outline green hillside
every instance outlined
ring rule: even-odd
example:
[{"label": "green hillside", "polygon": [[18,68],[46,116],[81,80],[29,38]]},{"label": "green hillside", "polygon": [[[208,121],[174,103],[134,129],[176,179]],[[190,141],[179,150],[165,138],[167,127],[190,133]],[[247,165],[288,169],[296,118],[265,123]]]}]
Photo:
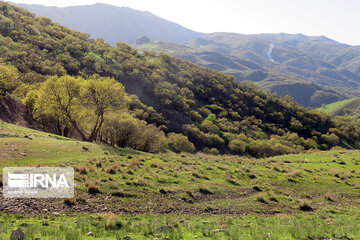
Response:
[{"label": "green hillside", "polygon": [[[330,116],[302,107],[289,98],[281,98],[260,89],[253,84],[241,83],[236,82],[233,77],[163,54],[156,55],[152,52],[141,53],[122,42],[113,47],[100,39],[92,39],[86,34],[71,30],[43,17],[38,18],[26,10],[1,1],[0,6],[0,36],[1,48],[0,55],[4,86],[1,90],[1,95],[12,94],[23,100],[27,108],[45,130],[69,137],[101,141],[114,145],[152,152],[161,151],[168,146],[175,151],[191,151],[195,150],[214,153],[228,153],[260,157],[291,153],[297,153],[310,149],[329,149],[336,145],[353,148],[358,146],[360,128],[346,121],[334,121]],[[125,139],[121,136],[133,136]],[[124,86],[127,94],[123,94]]]},{"label": "green hillside", "polygon": [[[204,41],[204,45],[191,43],[183,45],[158,41],[152,41],[145,37],[139,40],[133,47],[142,52],[147,51],[163,52],[192,62],[208,68],[226,73],[235,77],[237,81],[251,81],[262,87],[276,93],[280,96],[284,96],[288,95],[294,98],[296,102],[304,106],[318,107],[325,103],[329,103],[345,99],[357,95],[355,91],[348,89],[340,92],[335,87],[329,87],[333,81],[328,78],[328,84],[325,82],[320,83],[315,81],[320,76],[314,76],[316,70],[312,69],[305,73],[300,69],[290,72],[285,69],[278,63],[272,63],[268,64],[267,56],[260,56],[259,53],[253,54],[240,54],[237,52],[233,53],[231,49],[247,48],[252,49],[251,46],[246,45],[247,41],[242,38],[237,38],[230,44],[227,40],[231,39],[232,35],[230,33],[229,38],[224,33],[224,37],[217,41],[207,41],[204,39],[211,38],[212,35],[198,39],[199,42]],[[221,48],[216,46],[226,46],[226,50]],[[260,42],[266,40],[256,39]]]},{"label": "green hillside", "polygon": [[[260,159],[232,156],[217,156],[202,154],[178,154],[170,153],[152,154],[78,141],[1,122],[0,127],[0,167],[15,166],[63,166],[75,168],[76,195],[74,199],[4,199],[0,195],[0,221],[4,222],[0,227],[0,235],[2,239],[8,239],[11,229],[19,227],[23,229],[28,237],[47,239],[87,239],[86,234],[90,231],[94,233],[96,239],[120,239],[128,235],[135,239],[143,239],[151,237],[190,238],[197,236],[201,239],[216,238],[266,239],[268,232],[276,239],[303,239],[311,237],[333,237],[337,239],[344,237],[354,238],[359,237],[358,218],[352,218],[360,213],[359,202],[360,152],[341,150],[325,152],[317,152]],[[158,231],[158,228],[165,225],[175,229],[169,232]],[[95,189],[99,192],[91,195],[88,189]],[[335,223],[330,225],[318,226],[327,222]],[[250,225],[239,231],[238,227]]]},{"label": "green hillside", "polygon": [[335,116],[338,115],[342,116],[348,114],[357,112],[359,110],[360,102],[360,98],[352,98],[354,99],[350,99],[342,101],[332,103],[324,106],[318,109],[319,110],[321,111]]}]

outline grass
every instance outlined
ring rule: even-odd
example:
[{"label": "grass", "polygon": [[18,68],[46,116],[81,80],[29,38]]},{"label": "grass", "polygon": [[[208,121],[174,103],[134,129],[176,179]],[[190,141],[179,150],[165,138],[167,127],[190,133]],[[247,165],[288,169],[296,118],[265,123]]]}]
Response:
[{"label": "grass", "polygon": [[[358,239],[360,236],[360,218],[341,215],[301,215],[293,217],[285,216],[260,217],[256,216],[247,217],[227,216],[197,217],[178,216],[170,215],[165,216],[161,215],[131,216],[116,215],[109,213],[104,214],[75,216],[65,216],[58,215],[29,217],[15,216],[6,214],[0,215],[0,221],[4,222],[0,227],[0,239],[9,239],[11,230],[19,228],[23,230],[26,236],[30,239],[38,238],[43,239],[124,239],[124,237],[130,237],[134,239],[218,239],[314,239]],[[95,236],[87,236],[90,231]]]},{"label": "grass", "polygon": [[352,112],[354,112],[358,110],[360,105],[360,98],[351,98],[353,99],[349,99],[325,105],[325,107],[318,108],[319,111],[322,111],[332,115],[344,115],[344,109],[347,109],[351,111]]},{"label": "grass", "polygon": [[[228,155],[220,156],[201,154],[181,154],[169,153],[151,154],[77,141],[0,122],[0,168],[11,166],[57,166],[74,167],[76,188],[75,199],[51,199],[6,201],[0,197],[0,209],[7,208],[6,213],[0,210],[0,239],[8,239],[11,231],[26,222],[29,227],[22,227],[30,239],[38,237],[42,239],[121,239],[125,236],[130,236],[134,239],[162,238],[167,236],[171,239],[192,239],[196,236],[200,239],[319,239],[324,236],[334,239],[342,237],[359,238],[360,196],[360,151],[353,150],[321,151],[259,159]],[[158,227],[170,225],[174,229],[169,233],[157,232]],[[48,220],[49,226],[42,225],[42,219]],[[93,238],[85,235],[90,231],[94,233]]]}]

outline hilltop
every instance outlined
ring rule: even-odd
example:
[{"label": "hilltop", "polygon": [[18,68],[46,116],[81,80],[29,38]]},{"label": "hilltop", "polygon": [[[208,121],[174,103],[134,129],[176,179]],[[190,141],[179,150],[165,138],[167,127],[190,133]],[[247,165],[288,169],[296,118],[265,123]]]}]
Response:
[{"label": "hilltop", "polygon": [[92,38],[102,38],[107,42],[114,45],[118,42],[124,42],[130,44],[135,43],[135,40],[143,36],[147,36],[157,40],[178,43],[184,43],[188,41],[204,35],[203,33],[195,32],[180,25],[166,20],[155,15],[149,12],[140,11],[125,7],[119,7],[101,3],[81,6],[63,7],[48,7],[40,5],[15,4],[25,8],[39,16],[47,17],[69,28],[90,34]]}]

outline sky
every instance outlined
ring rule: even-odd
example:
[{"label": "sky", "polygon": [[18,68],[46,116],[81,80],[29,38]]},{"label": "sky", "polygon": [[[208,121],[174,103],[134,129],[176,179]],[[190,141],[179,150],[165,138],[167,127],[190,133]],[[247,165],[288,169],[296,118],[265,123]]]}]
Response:
[{"label": "sky", "polygon": [[306,35],[317,36],[323,35],[343,43],[354,45],[360,45],[360,28],[357,23],[360,23],[360,0],[11,0],[11,2],[34,4],[40,4],[48,6],[57,6],[61,7],[68,6],[93,4],[98,2],[110,4],[123,7],[129,7],[137,10],[148,11],[158,16],[177,23],[193,30],[206,33],[217,32],[230,32],[246,34],[267,33],[302,33]]}]

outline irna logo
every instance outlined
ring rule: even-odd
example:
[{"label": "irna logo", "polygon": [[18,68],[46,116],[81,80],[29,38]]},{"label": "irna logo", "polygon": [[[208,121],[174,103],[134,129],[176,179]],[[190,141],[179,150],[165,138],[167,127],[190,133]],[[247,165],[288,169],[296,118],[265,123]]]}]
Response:
[{"label": "irna logo", "polygon": [[61,187],[69,187],[69,185],[64,174],[60,174],[59,177],[55,174],[51,174],[53,175],[51,176],[48,174],[12,174],[8,173],[8,183],[9,187],[18,188],[34,188],[41,187],[45,188],[54,187],[58,188]]},{"label": "irna logo", "polygon": [[12,168],[3,168],[3,194],[5,198],[72,198],[74,195],[74,168],[58,168],[54,167],[34,168],[22,168],[12,167]]}]

